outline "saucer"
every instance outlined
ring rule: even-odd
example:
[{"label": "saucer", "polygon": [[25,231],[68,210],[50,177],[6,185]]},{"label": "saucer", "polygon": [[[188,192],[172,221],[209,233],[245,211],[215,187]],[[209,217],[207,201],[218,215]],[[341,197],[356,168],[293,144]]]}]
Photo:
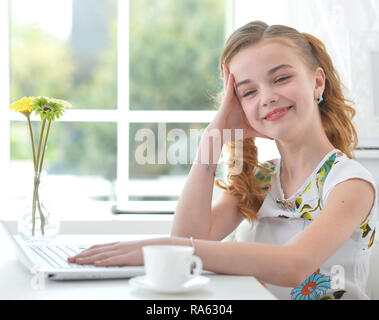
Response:
[{"label": "saucer", "polygon": [[129,282],[132,287],[146,289],[162,293],[176,293],[185,292],[201,288],[202,287],[209,283],[210,279],[206,277],[202,276],[198,276],[187,281],[181,285],[175,288],[171,288],[159,287],[154,286],[148,278],[144,275],[145,276],[138,276],[130,279]]}]

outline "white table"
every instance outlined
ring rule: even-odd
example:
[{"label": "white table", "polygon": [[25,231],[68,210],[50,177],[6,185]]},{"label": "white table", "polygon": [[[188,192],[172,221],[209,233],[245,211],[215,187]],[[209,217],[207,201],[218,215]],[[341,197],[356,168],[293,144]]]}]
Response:
[{"label": "white table", "polygon": [[[0,258],[0,300],[38,299],[61,300],[80,300],[84,299],[93,300],[184,300],[270,300],[277,299],[253,277],[245,276],[215,275],[217,274],[205,275],[212,279],[207,286],[198,290],[184,293],[168,294],[156,293],[141,289],[137,289],[130,287],[128,279],[106,280],[55,281],[45,280],[42,285],[34,286],[33,276],[16,258],[12,250],[1,245]],[[91,244],[153,237],[150,235],[60,235],[53,243],[78,244]]]}]

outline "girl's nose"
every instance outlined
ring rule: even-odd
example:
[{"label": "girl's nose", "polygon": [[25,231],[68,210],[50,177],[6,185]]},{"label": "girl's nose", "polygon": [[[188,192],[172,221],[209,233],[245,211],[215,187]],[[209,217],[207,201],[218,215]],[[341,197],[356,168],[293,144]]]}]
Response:
[{"label": "girl's nose", "polygon": [[273,90],[269,88],[262,89],[260,95],[261,105],[266,106],[270,105],[270,104],[278,101],[279,100],[279,96]]}]

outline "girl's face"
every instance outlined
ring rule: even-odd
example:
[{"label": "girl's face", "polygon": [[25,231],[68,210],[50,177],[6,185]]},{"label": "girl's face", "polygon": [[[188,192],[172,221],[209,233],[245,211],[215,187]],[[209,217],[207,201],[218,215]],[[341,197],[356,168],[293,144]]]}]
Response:
[{"label": "girl's face", "polygon": [[275,139],[281,139],[301,133],[301,129],[307,129],[315,120],[318,115],[318,106],[314,99],[319,97],[319,93],[323,93],[325,77],[321,67],[312,72],[305,64],[296,50],[287,45],[275,40],[265,40],[243,49],[232,58],[229,64],[229,69],[235,78],[235,91],[250,125],[258,131]]}]

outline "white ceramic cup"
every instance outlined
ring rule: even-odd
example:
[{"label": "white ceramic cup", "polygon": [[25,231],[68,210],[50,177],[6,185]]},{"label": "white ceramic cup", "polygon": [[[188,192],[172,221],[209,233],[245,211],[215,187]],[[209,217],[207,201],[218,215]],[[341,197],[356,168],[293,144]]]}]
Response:
[{"label": "white ceramic cup", "polygon": [[[143,253],[146,276],[150,281],[154,287],[172,289],[178,288],[187,281],[199,275],[202,270],[202,262],[200,258],[194,255],[194,249],[188,246],[168,245],[152,245],[142,247]],[[194,263],[195,266],[191,274],[191,268]]]}]

